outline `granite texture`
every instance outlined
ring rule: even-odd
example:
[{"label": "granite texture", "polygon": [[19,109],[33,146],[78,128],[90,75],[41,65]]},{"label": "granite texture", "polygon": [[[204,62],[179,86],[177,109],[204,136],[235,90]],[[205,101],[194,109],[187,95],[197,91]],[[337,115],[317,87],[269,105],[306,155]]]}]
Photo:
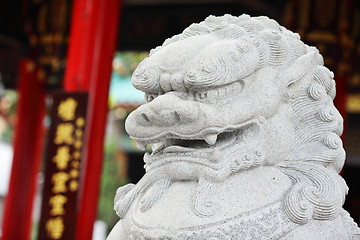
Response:
[{"label": "granite texture", "polygon": [[120,219],[109,236],[108,240],[161,239],[191,240],[260,239],[315,240],[360,239],[360,230],[342,207],[348,188],[339,173],[344,163],[345,154],[340,137],[342,131],[343,121],[333,102],[335,95],[335,84],[333,73],[323,65],[323,59],[316,48],[308,46],[301,41],[299,35],[286,29],[267,17],[234,16],[226,15],[221,17],[210,16],[200,23],[191,25],[180,34],[168,39],[160,46],[152,50],[149,56],[136,69],[131,80],[134,87],[145,92],[146,103],[130,114],[125,124],[126,130],[142,150],[151,143],[152,153],[146,153],[144,157],[146,173],[137,184],[129,184],[117,190],[114,208]]}]

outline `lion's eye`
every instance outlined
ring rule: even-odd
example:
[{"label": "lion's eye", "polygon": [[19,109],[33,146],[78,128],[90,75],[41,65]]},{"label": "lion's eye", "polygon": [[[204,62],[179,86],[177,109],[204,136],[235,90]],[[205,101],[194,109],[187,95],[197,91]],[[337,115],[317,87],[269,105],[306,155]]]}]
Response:
[{"label": "lion's eye", "polygon": [[243,89],[244,91],[245,84],[243,80],[239,80],[228,85],[226,85],[206,90],[207,91],[195,92],[193,93],[194,97],[194,99],[198,101],[202,101],[212,103],[216,103],[221,104],[236,96],[237,96],[242,93]]},{"label": "lion's eye", "polygon": [[195,92],[194,93],[194,99],[198,101],[212,102],[213,101],[217,99],[218,99],[219,95],[219,89],[215,88],[216,89],[208,89],[207,91]]},{"label": "lion's eye", "polygon": [[194,93],[195,100],[203,100],[207,98],[208,97],[208,93],[206,92],[198,92]]},{"label": "lion's eye", "polygon": [[155,98],[159,96],[159,94],[145,93],[145,96],[144,97],[146,102],[150,102],[155,99]]}]

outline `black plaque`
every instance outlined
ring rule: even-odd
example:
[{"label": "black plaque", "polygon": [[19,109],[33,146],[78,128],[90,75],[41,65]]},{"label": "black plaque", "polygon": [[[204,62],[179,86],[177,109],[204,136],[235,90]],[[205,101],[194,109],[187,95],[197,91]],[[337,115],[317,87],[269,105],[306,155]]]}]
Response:
[{"label": "black plaque", "polygon": [[81,92],[82,93],[59,93],[52,95],[53,103],[51,111],[51,125],[49,129],[47,151],[45,161],[45,178],[42,201],[41,216],[39,227],[39,239],[63,239],[69,240],[74,239],[76,220],[76,209],[82,153],[83,138],[85,130],[87,102],[89,94]]}]

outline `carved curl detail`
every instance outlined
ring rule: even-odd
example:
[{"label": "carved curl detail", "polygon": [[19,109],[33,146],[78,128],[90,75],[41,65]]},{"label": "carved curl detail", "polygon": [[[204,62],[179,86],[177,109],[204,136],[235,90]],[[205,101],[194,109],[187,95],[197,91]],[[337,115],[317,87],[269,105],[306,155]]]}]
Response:
[{"label": "carved curl detail", "polygon": [[152,92],[159,91],[159,80],[160,76],[157,70],[155,69],[143,69],[140,64],[139,66],[135,71],[132,79],[132,83],[136,89],[143,89],[147,91],[148,92]]},{"label": "carved curl detail", "polygon": [[343,179],[337,176],[335,172],[315,163],[305,163],[301,162],[297,163],[291,162],[285,162],[279,165],[285,174],[286,174],[293,180],[294,184],[293,188],[289,191],[284,200],[284,209],[293,221],[299,224],[306,224],[310,219],[323,220],[327,220],[332,219],[340,213],[342,205],[345,199],[344,197],[347,190],[346,184]]}]

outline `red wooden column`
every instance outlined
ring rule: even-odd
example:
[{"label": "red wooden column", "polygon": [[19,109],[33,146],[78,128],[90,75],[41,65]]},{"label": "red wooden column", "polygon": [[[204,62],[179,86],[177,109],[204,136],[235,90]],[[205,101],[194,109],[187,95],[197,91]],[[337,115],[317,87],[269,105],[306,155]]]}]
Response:
[{"label": "red wooden column", "polygon": [[44,100],[45,95],[40,72],[30,60],[23,60],[20,65],[19,99],[17,109],[17,121],[14,140],[14,155],[11,175],[8,194],[6,198],[2,230],[3,232],[2,240],[30,239],[31,221],[33,203],[36,187],[36,175],[39,171],[41,156],[43,133],[44,129],[42,125],[42,121],[45,113]]},{"label": "red wooden column", "polygon": [[71,28],[70,39],[64,83],[64,86],[67,91],[89,91],[89,96],[88,111],[86,119],[87,126],[85,132],[85,139],[83,149],[83,154],[81,175],[79,192],[78,209],[76,232],[76,239],[91,240],[93,225],[97,215],[97,208],[103,157],[103,144],[106,120],[108,109],[108,95],[112,64],[112,60],[114,55],[116,38],[118,30],[118,20],[121,4],[121,0],[108,0],[104,1],[94,0],[75,0],[74,4]]}]

